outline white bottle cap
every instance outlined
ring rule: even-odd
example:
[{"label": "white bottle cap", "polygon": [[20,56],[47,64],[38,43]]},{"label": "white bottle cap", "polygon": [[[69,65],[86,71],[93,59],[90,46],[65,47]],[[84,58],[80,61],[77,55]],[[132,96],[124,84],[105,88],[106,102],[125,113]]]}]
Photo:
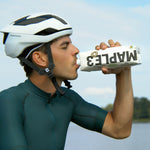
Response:
[{"label": "white bottle cap", "polygon": [[77,59],[77,65],[81,65],[80,61],[81,60]]}]

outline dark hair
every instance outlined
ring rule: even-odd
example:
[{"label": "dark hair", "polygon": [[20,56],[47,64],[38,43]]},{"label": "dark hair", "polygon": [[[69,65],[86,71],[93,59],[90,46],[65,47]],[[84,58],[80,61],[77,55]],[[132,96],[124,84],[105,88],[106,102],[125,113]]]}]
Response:
[{"label": "dark hair", "polygon": [[[37,51],[41,51],[45,53],[46,54],[47,54],[47,50],[45,44],[43,45],[32,52],[31,53],[28,57],[27,60],[31,61],[32,63],[32,56],[33,52]],[[23,64],[20,60],[20,63],[23,67],[26,74],[26,77],[28,77],[32,74],[33,70],[33,69],[24,63]],[[41,44],[36,44],[38,45],[31,46],[25,49],[21,55],[18,57],[24,57],[25,58],[30,51],[34,48],[40,45]]]}]

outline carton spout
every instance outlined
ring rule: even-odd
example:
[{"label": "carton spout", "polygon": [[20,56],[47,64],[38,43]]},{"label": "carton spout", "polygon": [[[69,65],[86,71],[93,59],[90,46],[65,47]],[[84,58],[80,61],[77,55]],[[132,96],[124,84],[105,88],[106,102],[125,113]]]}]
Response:
[{"label": "carton spout", "polygon": [[77,59],[77,65],[81,65],[80,59]]}]

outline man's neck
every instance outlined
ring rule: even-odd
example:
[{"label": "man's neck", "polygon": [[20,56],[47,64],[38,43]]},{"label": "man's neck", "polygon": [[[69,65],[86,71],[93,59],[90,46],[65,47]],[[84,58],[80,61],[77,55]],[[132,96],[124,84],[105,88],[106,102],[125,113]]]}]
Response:
[{"label": "man's neck", "polygon": [[[51,93],[53,95],[56,91],[56,90],[51,80],[45,75],[40,75],[36,72],[32,73],[32,74],[29,78],[34,85],[35,85],[42,90],[48,93]],[[58,82],[59,81],[57,81],[59,85],[60,86],[61,85],[61,81]]]}]

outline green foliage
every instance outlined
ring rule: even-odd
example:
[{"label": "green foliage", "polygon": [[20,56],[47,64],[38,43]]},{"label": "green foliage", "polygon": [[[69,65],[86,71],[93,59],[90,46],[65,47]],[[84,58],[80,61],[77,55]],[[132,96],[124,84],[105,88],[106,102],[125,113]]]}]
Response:
[{"label": "green foliage", "polygon": [[108,111],[111,111],[113,108],[113,104],[108,104],[104,109]]},{"label": "green foliage", "polygon": [[[150,121],[150,102],[147,98],[143,97],[141,98],[135,97],[134,100],[134,109],[133,120],[142,120],[140,121],[145,120]],[[108,104],[104,109],[108,111],[111,111],[113,109],[113,105],[112,104]]]},{"label": "green foliage", "polygon": [[134,113],[133,118],[134,120],[141,119],[150,119],[150,101],[146,98],[145,97],[139,98],[135,97],[137,98],[134,98]]}]

